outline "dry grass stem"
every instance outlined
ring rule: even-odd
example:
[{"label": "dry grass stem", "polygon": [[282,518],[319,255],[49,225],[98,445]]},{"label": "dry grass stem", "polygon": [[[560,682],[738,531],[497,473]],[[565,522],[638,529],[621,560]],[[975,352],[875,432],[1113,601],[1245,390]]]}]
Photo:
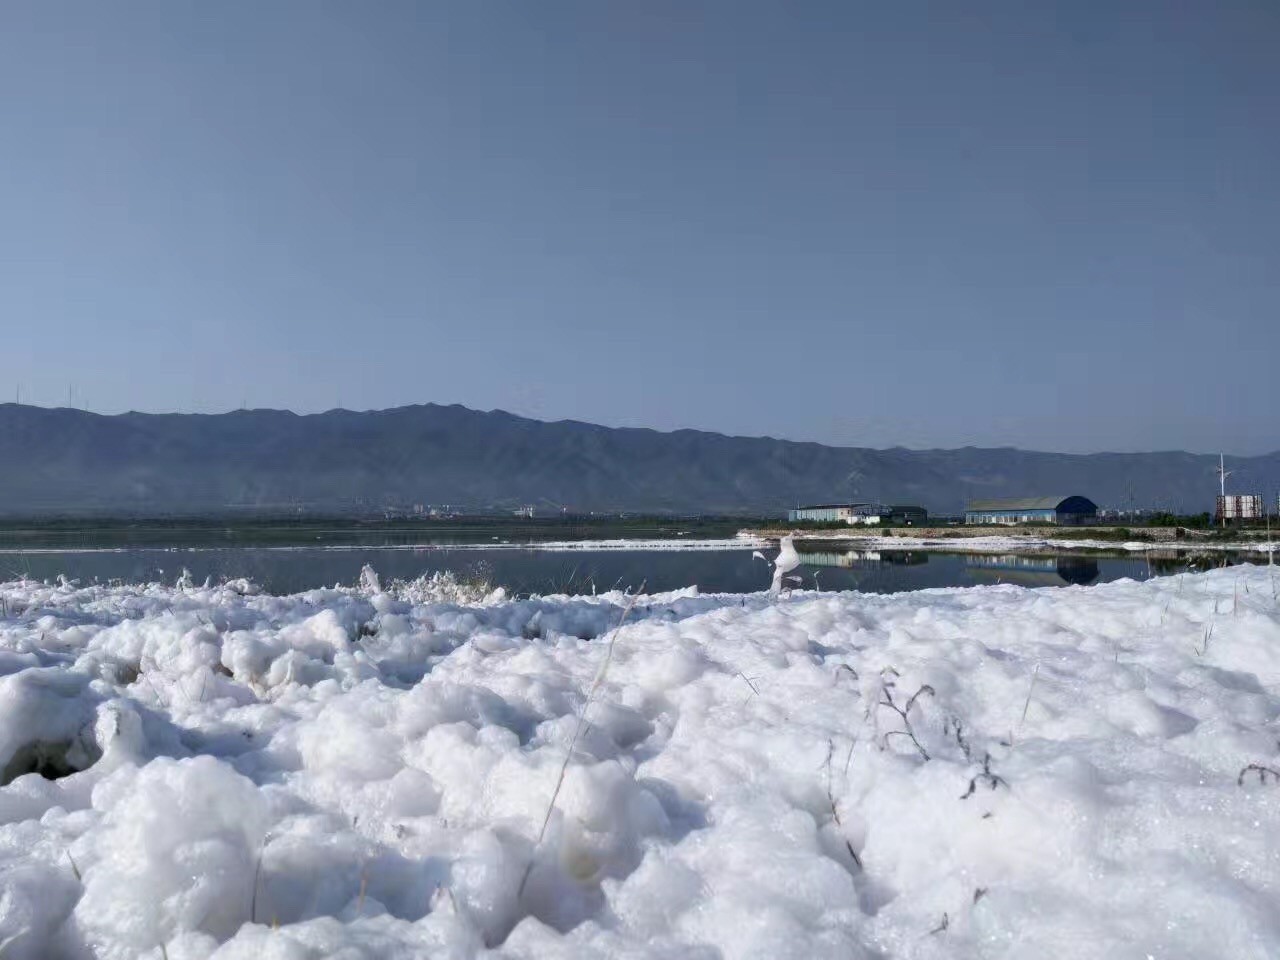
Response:
[{"label": "dry grass stem", "polygon": [[1039,663],[1037,662],[1033,670],[1033,674],[1030,682],[1027,695],[1024,702],[1024,707],[1021,714],[1017,732],[1019,737],[1027,715],[1035,686],[1038,678]]},{"label": "dry grass stem", "polygon": [[[847,850],[854,863],[860,870],[863,866],[862,861],[854,849],[850,840],[843,834],[844,828],[834,796],[832,781],[832,760],[834,749],[834,741],[829,739],[828,743],[829,747],[825,763],[827,775],[827,794],[833,821],[840,830]],[[852,745],[850,751],[850,758],[852,751]]]},{"label": "dry grass stem", "polygon": [[[549,822],[578,742],[586,724],[590,707],[607,674],[613,655],[618,635],[630,614],[639,595],[643,592],[645,584],[642,582],[636,593],[631,596],[619,620],[610,637],[603,662],[589,690],[561,767],[535,843],[535,853],[544,841]],[[534,864],[534,860],[532,856],[524,872],[518,891],[518,897],[522,897]]]}]

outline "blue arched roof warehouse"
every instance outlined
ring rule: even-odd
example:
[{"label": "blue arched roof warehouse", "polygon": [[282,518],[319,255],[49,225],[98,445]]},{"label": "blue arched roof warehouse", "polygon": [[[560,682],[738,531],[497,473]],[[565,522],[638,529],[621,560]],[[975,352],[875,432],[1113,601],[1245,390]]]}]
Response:
[{"label": "blue arched roof warehouse", "polygon": [[1078,495],[1022,498],[981,499],[970,501],[966,509],[966,524],[995,524],[1046,523],[1073,525],[1092,523],[1096,520],[1097,505],[1088,498]]}]

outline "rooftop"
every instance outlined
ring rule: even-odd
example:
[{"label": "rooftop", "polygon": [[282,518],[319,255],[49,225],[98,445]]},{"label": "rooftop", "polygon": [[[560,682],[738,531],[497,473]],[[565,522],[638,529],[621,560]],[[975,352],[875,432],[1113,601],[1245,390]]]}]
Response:
[{"label": "rooftop", "polygon": [[1059,510],[1065,501],[1073,499],[1086,499],[1081,497],[1051,496],[1047,497],[1015,498],[982,499],[973,500],[968,503],[967,511],[972,512],[1000,511],[1041,510]]}]

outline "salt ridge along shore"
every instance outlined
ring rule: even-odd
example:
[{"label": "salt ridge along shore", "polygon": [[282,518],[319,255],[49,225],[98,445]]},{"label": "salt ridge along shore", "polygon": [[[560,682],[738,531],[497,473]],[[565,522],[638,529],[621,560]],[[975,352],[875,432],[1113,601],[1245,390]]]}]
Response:
[{"label": "salt ridge along shore", "polygon": [[652,957],[656,958],[1259,957],[1280,954],[1280,748],[1280,606],[1275,569],[1248,565],[1136,582],[1031,590],[1006,585],[897,594],[661,595],[509,599],[500,591],[463,592],[442,582],[384,586],[370,573],[359,587],[270,596],[250,584],[95,586],[0,583],[0,936],[4,958],[396,958]]}]

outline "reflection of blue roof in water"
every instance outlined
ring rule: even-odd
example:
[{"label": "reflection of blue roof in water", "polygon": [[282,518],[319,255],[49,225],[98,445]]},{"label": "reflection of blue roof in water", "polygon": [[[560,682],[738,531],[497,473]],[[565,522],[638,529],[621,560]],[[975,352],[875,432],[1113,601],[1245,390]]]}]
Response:
[{"label": "reflection of blue roof in water", "polygon": [[1089,584],[1097,579],[1100,571],[1096,560],[1085,557],[1069,557],[1002,555],[970,555],[965,558],[967,572],[976,579],[985,582],[997,582],[1014,583],[1027,586],[1061,586],[1067,584]]}]

